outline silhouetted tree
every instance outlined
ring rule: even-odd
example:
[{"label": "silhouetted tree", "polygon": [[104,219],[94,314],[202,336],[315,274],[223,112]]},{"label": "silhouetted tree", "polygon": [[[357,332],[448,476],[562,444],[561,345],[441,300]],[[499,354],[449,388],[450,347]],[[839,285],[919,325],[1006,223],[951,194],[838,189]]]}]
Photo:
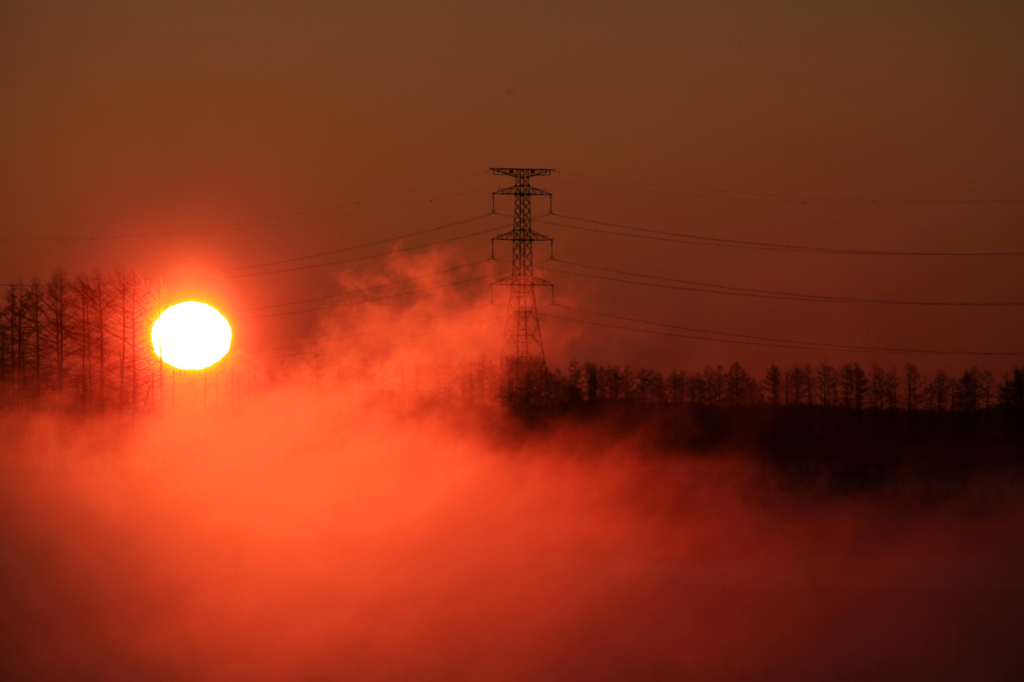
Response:
[{"label": "silhouetted tree", "polygon": [[720,365],[716,367],[706,366],[703,372],[703,376],[706,396],[705,404],[716,406],[721,405],[725,396],[725,373],[723,367]]},{"label": "silhouetted tree", "polygon": [[876,410],[880,410],[885,406],[886,384],[885,370],[876,363],[872,363],[870,370],[870,385],[869,394],[871,402],[871,407]]},{"label": "silhouetted tree", "polygon": [[663,378],[660,372],[644,368],[642,368],[636,373],[637,391],[641,402],[648,403],[658,403],[663,402],[664,398],[663,394],[664,390],[663,382]]},{"label": "silhouetted tree", "polygon": [[979,377],[981,373],[977,367],[973,367],[962,375],[960,379],[954,382],[951,391],[951,407],[952,411],[969,412],[975,412],[979,405]]},{"label": "silhouetted tree", "polygon": [[63,269],[55,270],[46,285],[43,308],[46,321],[47,343],[50,353],[55,383],[55,388],[58,393],[63,392],[66,378],[66,362],[70,333],[69,325],[73,300],[71,283]]},{"label": "silhouetted tree", "polygon": [[999,388],[999,402],[1001,407],[1016,411],[1024,410],[1024,368],[1014,368],[1012,371],[1004,375],[1004,379]]},{"label": "silhouetted tree", "polygon": [[905,384],[905,406],[908,411],[914,411],[918,409],[921,377],[917,367],[911,363],[907,363],[904,368]]},{"label": "silhouetted tree", "polygon": [[94,302],[95,292],[88,277],[80,274],[72,282],[72,288],[74,305],[71,309],[72,313],[71,356],[76,358],[75,367],[80,401],[84,404],[92,398],[94,364],[93,360],[94,326],[93,314],[96,307]]},{"label": "silhouetted tree", "polygon": [[816,403],[816,391],[815,372],[811,363],[805,363],[802,370],[803,376],[803,380],[804,400],[808,406]]},{"label": "silhouetted tree", "polygon": [[25,300],[24,287],[20,282],[7,288],[3,307],[0,311],[0,381],[13,380],[16,386],[21,383],[24,377],[28,342],[28,328],[25,322]]},{"label": "silhouetted tree", "polygon": [[782,375],[777,365],[771,364],[768,369],[763,384],[770,403],[773,407],[777,407],[780,403],[782,399]]},{"label": "silhouetted tree", "polygon": [[598,399],[600,386],[599,385],[598,369],[594,362],[587,361],[584,365],[583,371],[584,375],[586,396],[588,401],[592,402]]},{"label": "silhouetted tree", "polygon": [[995,379],[990,370],[984,370],[978,377],[978,386],[980,406],[987,410],[991,408],[993,400],[995,396]]},{"label": "silhouetted tree", "polygon": [[896,368],[894,367],[885,372],[884,383],[884,400],[886,409],[895,410],[899,408],[900,402],[900,376]]},{"label": "silhouetted tree", "polygon": [[623,368],[621,375],[621,398],[627,401],[635,401],[637,396],[637,375],[628,365]]},{"label": "silhouetted tree", "polygon": [[821,405],[828,407],[835,405],[838,401],[838,378],[836,370],[829,364],[827,360],[823,360],[819,366],[817,381],[820,396],[819,400]]},{"label": "silhouetted tree", "polygon": [[926,388],[926,402],[928,410],[940,413],[945,412],[949,400],[950,390],[949,382],[944,371],[940,369],[937,372],[934,379],[930,382]]},{"label": "silhouetted tree", "polygon": [[41,395],[42,387],[43,326],[42,297],[42,290],[38,280],[33,280],[29,290],[30,294],[24,306],[25,312],[25,322],[28,327],[31,341],[31,353],[32,373],[34,377],[34,392],[37,398]]},{"label": "silhouetted tree", "polygon": [[669,394],[671,402],[676,403],[681,403],[686,401],[686,395],[687,373],[684,371],[678,371],[673,369],[669,377]]},{"label": "silhouetted tree", "polygon": [[688,381],[688,390],[691,404],[707,404],[706,395],[706,383],[703,373],[697,373]]}]

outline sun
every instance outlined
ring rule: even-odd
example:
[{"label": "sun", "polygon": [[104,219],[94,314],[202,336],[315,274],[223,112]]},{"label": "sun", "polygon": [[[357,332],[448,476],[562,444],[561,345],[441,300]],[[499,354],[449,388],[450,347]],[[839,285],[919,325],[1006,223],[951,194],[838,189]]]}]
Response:
[{"label": "sun", "polygon": [[179,369],[196,370],[207,368],[222,359],[230,349],[232,334],[230,325],[225,317],[213,307],[201,302],[189,301],[174,305],[166,309],[153,325],[151,336],[155,352],[163,361]]}]

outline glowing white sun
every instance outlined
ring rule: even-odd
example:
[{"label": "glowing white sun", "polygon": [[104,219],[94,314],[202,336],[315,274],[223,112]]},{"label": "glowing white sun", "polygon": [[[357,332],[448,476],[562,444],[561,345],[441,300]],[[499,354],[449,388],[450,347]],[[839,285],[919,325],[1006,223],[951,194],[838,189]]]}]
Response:
[{"label": "glowing white sun", "polygon": [[165,362],[179,369],[196,370],[211,366],[225,356],[230,348],[232,335],[231,328],[226,318],[213,307],[199,302],[189,301],[174,305],[166,309],[153,325],[151,336],[155,352]]}]

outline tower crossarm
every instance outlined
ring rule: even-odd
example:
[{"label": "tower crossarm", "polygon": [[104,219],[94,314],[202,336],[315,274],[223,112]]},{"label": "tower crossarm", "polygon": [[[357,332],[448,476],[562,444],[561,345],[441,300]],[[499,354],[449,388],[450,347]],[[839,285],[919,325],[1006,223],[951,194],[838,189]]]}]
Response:
[{"label": "tower crossarm", "polygon": [[492,240],[515,241],[513,240],[536,241],[553,241],[552,238],[538,232],[531,230],[518,233],[514,230],[509,231],[498,235],[492,238]]},{"label": "tower crossarm", "polygon": [[516,185],[514,186],[500,189],[491,193],[494,195],[512,195],[521,196],[532,195],[551,196],[551,192],[538,188],[530,186],[523,186]]},{"label": "tower crossarm", "polygon": [[517,285],[553,287],[553,283],[547,281],[542,278],[534,276],[532,279],[527,279],[521,282],[516,273],[511,273],[494,281],[492,285],[506,286]]},{"label": "tower crossarm", "polygon": [[526,179],[532,177],[550,175],[555,169],[525,168],[508,168],[492,167],[490,170],[496,175],[505,175],[513,177]]}]

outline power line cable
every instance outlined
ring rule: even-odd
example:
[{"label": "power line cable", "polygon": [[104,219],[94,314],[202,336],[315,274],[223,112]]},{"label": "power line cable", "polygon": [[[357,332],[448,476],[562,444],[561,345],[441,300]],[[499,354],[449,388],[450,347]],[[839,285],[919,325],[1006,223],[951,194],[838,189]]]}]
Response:
[{"label": "power line cable", "polygon": [[563,214],[551,213],[559,217],[609,227],[633,230],[662,236],[634,234],[585,227],[536,218],[535,222],[579,230],[660,241],[665,241],[707,246],[719,246],[736,248],[844,255],[885,256],[972,257],[1024,257],[1024,251],[968,252],[947,251],[943,252],[870,250],[868,249],[848,249],[810,246],[720,238],[637,227],[616,223],[592,220]]},{"label": "power line cable", "polygon": [[[398,340],[413,338],[417,338],[445,332],[452,328],[468,326],[501,320],[503,316],[497,316],[478,320],[474,320],[463,323],[454,324],[444,328],[416,334],[403,335],[396,338],[368,342],[339,347],[333,350],[343,350],[388,344]],[[280,356],[273,356],[267,359],[279,359],[309,354],[313,351],[302,351],[296,353]],[[359,335],[351,335],[337,338],[352,338]]]},{"label": "power line cable", "polygon": [[493,228],[472,233],[405,248],[393,250],[385,253],[373,254],[344,260],[279,269],[260,272],[246,273],[238,273],[231,275],[220,275],[226,278],[235,278],[259,276],[312,269],[350,263],[380,257],[389,257],[399,253],[407,252],[482,235],[492,233]]},{"label": "power line cable", "polygon": [[891,299],[876,299],[822,295],[739,287],[638,273],[616,269],[590,265],[551,258],[557,262],[589,269],[636,277],[666,281],[695,286],[703,286],[731,291],[762,294],[771,294],[790,298],[832,302],[855,303],[874,303],[900,305],[1005,307],[1024,306],[1024,302],[952,302],[910,301]]},{"label": "power line cable", "polygon": [[293,311],[284,311],[262,315],[246,316],[246,319],[260,319],[290,315],[302,314],[358,305],[390,299],[402,296],[412,295],[486,279],[494,275],[488,274],[482,276],[460,280],[446,284],[429,287],[368,299]]},{"label": "power line cable", "polygon": [[396,285],[433,277],[480,264],[491,261],[494,259],[486,258],[424,275],[402,280],[395,280],[384,284],[358,289],[354,289],[344,292],[317,297],[255,307],[241,310],[241,312],[249,312],[253,311],[319,301],[357,293],[361,293]]},{"label": "power line cable", "polygon": [[[929,349],[925,350],[844,344],[836,344],[751,335],[688,327],[625,316],[621,316],[559,304],[552,304],[553,307],[620,320],[633,322],[692,332],[711,334],[778,343],[787,345],[778,347],[795,348],[805,348],[811,350],[829,350],[907,353],[942,355],[1024,355],[1024,352],[999,352],[949,351]],[[719,339],[728,343],[729,339]],[[716,340],[711,337],[705,340]]]},{"label": "power line cable", "polygon": [[[568,261],[557,261],[573,265],[631,276],[681,283],[691,286],[678,286],[656,282],[639,282],[631,280],[543,267],[537,268],[545,271],[629,284],[703,293],[772,299],[827,303],[879,304],[892,305],[968,307],[1023,307],[1024,302],[963,302],[919,301],[828,296],[736,287],[656,276],[572,263]],[[719,290],[696,288],[697,287],[712,287]]]},{"label": "power line cable", "polygon": [[433,227],[407,233],[389,238],[328,251],[324,251],[303,256],[230,268],[219,271],[223,273],[282,264],[315,258],[388,243],[445,229],[451,227],[471,222],[493,215],[491,212]]},{"label": "power line cable", "polygon": [[[352,338],[389,331],[406,327],[419,325],[471,311],[492,306],[493,304],[488,303],[460,308],[450,312],[421,319],[413,322],[390,326],[386,328],[346,335],[332,338],[339,339]],[[309,342],[276,347],[254,351],[257,353],[263,353],[321,344],[323,342],[318,340]]]},{"label": "power line cable", "polygon": [[[794,345],[734,339],[721,339],[704,336],[635,328],[626,326],[584,320],[542,312],[543,316],[594,326],[679,338],[742,345],[807,350],[838,350],[834,347],[828,346],[820,347],[808,344],[802,345]],[[892,349],[872,351],[861,350],[861,352],[912,353],[920,354],[951,355],[1004,356],[1024,356],[1024,352],[980,352],[948,351],[930,351],[903,349]]]}]

